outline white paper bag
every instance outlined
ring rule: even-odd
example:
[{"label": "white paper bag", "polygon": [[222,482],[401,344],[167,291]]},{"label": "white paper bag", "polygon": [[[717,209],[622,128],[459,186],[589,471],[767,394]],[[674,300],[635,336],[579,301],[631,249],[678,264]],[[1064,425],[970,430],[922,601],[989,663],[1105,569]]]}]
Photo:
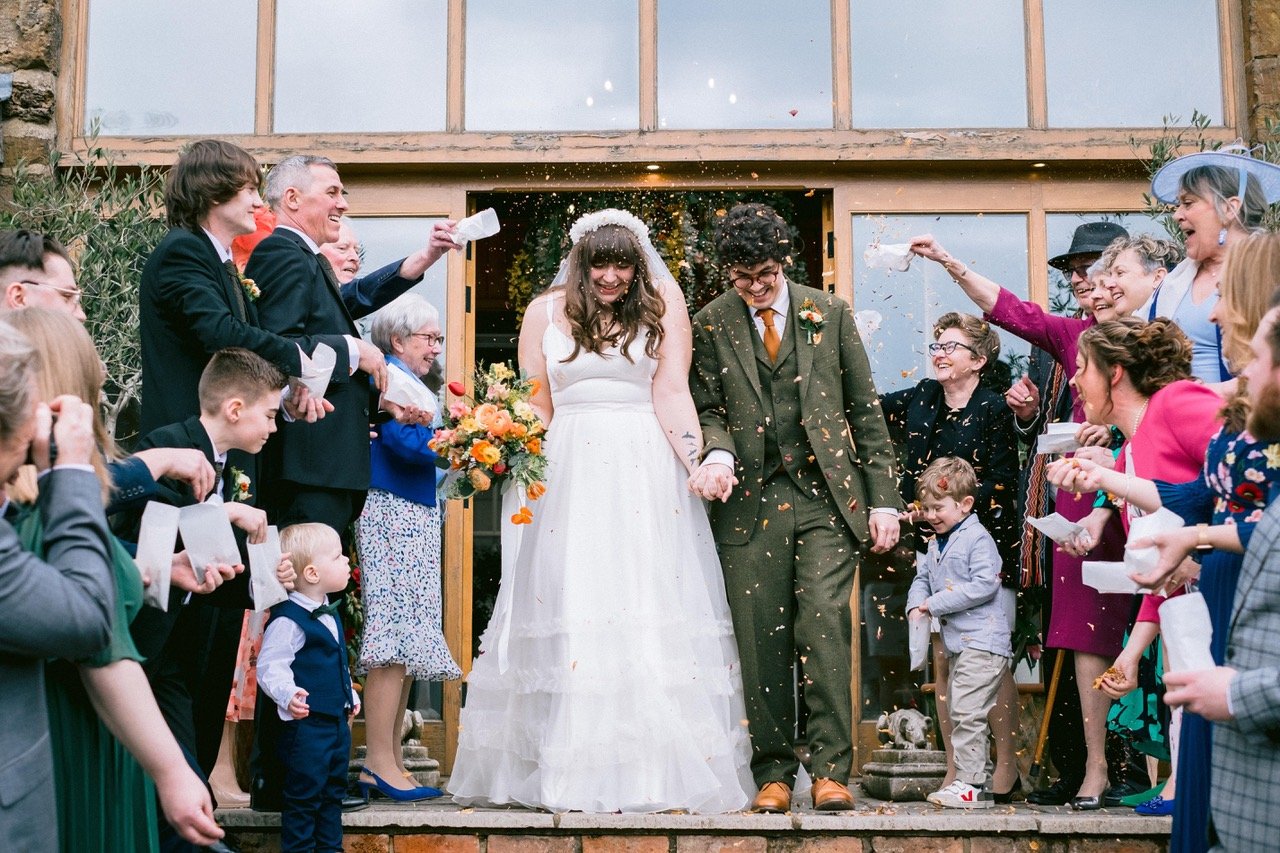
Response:
[{"label": "white paper bag", "polygon": [[1086,530],[1082,525],[1070,521],[1056,512],[1055,512],[1041,518],[1026,517],[1026,523],[1034,528],[1056,543],[1063,544]]},{"label": "white paper bag", "polygon": [[231,524],[221,503],[208,502],[181,508],[179,526],[185,548],[192,564],[197,582],[203,583],[205,567],[216,564],[235,565],[242,563],[239,551]]},{"label": "white paper bag", "polygon": [[500,232],[500,224],[496,211],[492,208],[488,208],[461,220],[456,225],[456,230],[452,240],[460,247],[464,247],[468,242],[493,236]]},{"label": "white paper bag", "polygon": [[855,313],[854,317],[857,330],[859,335],[864,341],[868,341],[880,328],[884,318],[879,312],[872,309],[865,309]]},{"label": "white paper bag", "polygon": [[438,409],[437,398],[422,384],[392,364],[387,371],[388,380],[386,389],[383,393],[383,400],[402,406],[412,406],[434,415]]},{"label": "white paper bag", "polygon": [[163,611],[167,611],[171,581],[171,567],[179,526],[180,508],[152,501],[145,506],[142,517],[135,561],[143,576],[149,578],[149,585],[144,588],[144,602]]},{"label": "white paper bag", "polygon": [[308,390],[313,397],[324,397],[337,362],[337,357],[333,348],[323,343],[319,343],[309,358],[304,352],[301,357],[301,374],[300,381]]},{"label": "white paper bag", "polygon": [[914,256],[910,249],[910,244],[886,244],[872,243],[864,252],[864,261],[869,269],[883,269],[902,272],[907,271]]},{"label": "white paper bag", "polygon": [[[1130,521],[1129,541],[1134,541],[1153,536],[1159,533],[1180,529],[1185,526],[1182,518],[1164,506],[1154,512],[1134,518]],[[1145,574],[1155,571],[1159,560],[1159,550],[1154,546],[1137,549],[1126,546],[1124,561],[1130,573]]]},{"label": "white paper bag", "polygon": [[1166,653],[1166,672],[1193,671],[1215,668],[1210,648],[1213,631],[1207,605],[1201,593],[1197,592],[1177,596],[1167,599],[1159,608],[1161,631]]},{"label": "white paper bag", "polygon": [[278,579],[276,572],[281,556],[278,528],[273,525],[267,527],[266,539],[261,543],[247,543],[249,563],[251,593],[255,612],[261,612],[288,598],[288,592]]},{"label": "white paper bag", "polygon": [[1081,447],[1076,437],[1081,425],[1073,422],[1057,422],[1047,424],[1044,431],[1037,439],[1037,454],[1061,454],[1073,452]]},{"label": "white paper bag", "polygon": [[928,657],[931,621],[928,616],[919,615],[909,618],[909,641],[910,671],[922,670]]},{"label": "white paper bag", "polygon": [[1130,569],[1124,561],[1083,561],[1082,566],[1082,582],[1102,593],[1114,594],[1148,592],[1129,577]]}]

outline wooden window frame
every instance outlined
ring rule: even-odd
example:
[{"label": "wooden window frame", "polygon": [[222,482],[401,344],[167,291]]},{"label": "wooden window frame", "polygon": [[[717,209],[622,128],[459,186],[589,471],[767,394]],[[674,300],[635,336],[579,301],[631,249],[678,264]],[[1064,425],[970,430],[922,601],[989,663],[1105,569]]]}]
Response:
[{"label": "wooden window frame", "polygon": [[[830,0],[832,28],[832,128],[797,130],[658,130],[657,63],[659,0],[639,0],[639,126],[637,130],[497,133],[465,130],[465,0],[447,0],[446,131],[414,132],[276,134],[272,130],[276,0],[258,0],[257,57],[254,134],[223,136],[270,162],[301,150],[326,155],[343,164],[470,165],[537,161],[541,164],[740,161],[799,163],[863,163],[951,161],[1131,160],[1131,139],[1143,144],[1161,136],[1162,128],[1048,128],[1042,0],[1025,0],[1028,127],[937,129],[926,139],[907,137],[902,129],[856,129],[851,105],[850,20],[849,0]],[[59,75],[56,125],[58,146],[70,163],[89,150],[83,134],[88,0],[60,0],[65,25],[61,67],[71,72]],[[1242,0],[1217,0],[1223,97],[1223,125],[1205,131],[1208,141],[1227,143],[1248,132]],[[171,164],[182,146],[194,136],[101,136],[98,141],[132,161],[157,165]]]}]

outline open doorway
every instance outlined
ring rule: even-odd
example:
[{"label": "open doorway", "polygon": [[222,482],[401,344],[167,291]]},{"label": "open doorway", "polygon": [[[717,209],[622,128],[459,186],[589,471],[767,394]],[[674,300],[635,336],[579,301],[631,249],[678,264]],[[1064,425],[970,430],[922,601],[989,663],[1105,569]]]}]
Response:
[{"label": "open doorway", "polygon": [[[638,190],[622,191],[489,192],[471,195],[468,210],[495,209],[502,224],[502,231],[493,238],[474,243],[475,363],[515,362],[520,320],[525,305],[549,284],[568,249],[568,232],[573,222],[584,213],[611,206],[631,210],[650,226],[652,241],[683,288],[692,312],[722,292],[725,285],[716,267],[710,241],[715,217],[735,204],[749,200],[770,204],[794,227],[798,252],[790,276],[799,283],[819,287],[831,279],[828,249],[830,241],[824,210],[830,211],[830,190],[769,191],[765,192]],[[472,623],[472,654],[478,654],[479,639],[492,613],[501,573],[501,497],[486,491],[473,498]]]}]

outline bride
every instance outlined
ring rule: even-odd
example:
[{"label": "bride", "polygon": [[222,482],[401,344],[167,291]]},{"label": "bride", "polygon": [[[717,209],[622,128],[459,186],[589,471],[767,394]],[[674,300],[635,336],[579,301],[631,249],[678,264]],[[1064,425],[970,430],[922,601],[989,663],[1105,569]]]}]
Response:
[{"label": "bride", "polygon": [[450,793],[465,805],[516,804],[555,811],[652,812],[675,809],[712,813],[743,809],[753,788],[738,658],[720,569],[704,506],[686,490],[686,479],[700,457],[701,432],[687,382],[691,353],[690,319],[681,292],[650,243],[646,225],[627,211],[608,209],[582,216],[569,231],[573,246],[553,286],[528,306],[519,341],[520,366],[541,385],[533,404],[547,424],[548,486],[512,560],[506,553],[499,599],[469,679]]}]

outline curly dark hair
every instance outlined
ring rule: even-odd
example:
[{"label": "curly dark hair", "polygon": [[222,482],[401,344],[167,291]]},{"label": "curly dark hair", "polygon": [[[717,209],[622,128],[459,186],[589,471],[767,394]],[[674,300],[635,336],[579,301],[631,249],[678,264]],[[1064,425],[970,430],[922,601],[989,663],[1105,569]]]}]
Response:
[{"label": "curly dark hair", "polygon": [[1129,316],[1098,324],[1085,330],[1078,339],[1078,347],[1086,362],[1105,372],[1114,366],[1122,366],[1138,394],[1148,397],[1176,381],[1189,379],[1191,374],[1192,344],[1182,330],[1169,319],[1161,318],[1148,322]]},{"label": "curly dark hair", "polygon": [[750,267],[769,261],[779,262],[785,267],[790,266],[794,252],[792,233],[786,221],[769,206],[758,203],[744,203],[733,207],[715,224],[714,245],[722,266],[738,265]]},{"label": "curly dark hair", "polygon": [[[601,354],[606,347],[616,345],[625,358],[631,360],[628,346],[642,335],[645,339],[645,353],[655,359],[663,337],[662,319],[666,305],[655,284],[639,242],[630,230],[620,225],[604,225],[585,234],[570,251],[566,276],[564,309],[574,342],[574,350],[564,361],[573,361],[581,351]],[[634,271],[634,278],[629,288],[608,310],[595,298],[590,279],[591,267],[611,263],[630,265]]]}]

